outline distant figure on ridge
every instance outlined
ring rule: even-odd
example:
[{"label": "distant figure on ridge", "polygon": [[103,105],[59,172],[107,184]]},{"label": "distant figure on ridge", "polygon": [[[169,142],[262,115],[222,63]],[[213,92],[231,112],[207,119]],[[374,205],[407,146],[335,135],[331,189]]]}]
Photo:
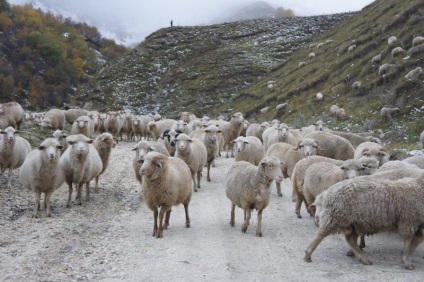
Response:
[{"label": "distant figure on ridge", "polygon": [[172,28],[173,26],[173,20],[171,18],[170,25]]}]

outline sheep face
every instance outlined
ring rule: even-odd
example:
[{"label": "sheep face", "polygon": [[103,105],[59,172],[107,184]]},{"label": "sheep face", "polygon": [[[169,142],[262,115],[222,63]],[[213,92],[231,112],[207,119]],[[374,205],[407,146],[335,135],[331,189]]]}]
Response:
[{"label": "sheep face", "polygon": [[307,138],[305,139],[299,143],[298,148],[299,149],[300,149],[301,156],[304,157],[312,156],[316,155],[317,151],[317,150],[319,147],[317,143],[312,139]]},{"label": "sheep face", "polygon": [[88,120],[86,120],[80,117],[81,118],[79,118],[74,122],[77,123],[79,128],[82,128],[87,127]]},{"label": "sheep face", "polygon": [[15,134],[18,133],[19,133],[19,131],[14,129],[14,128],[10,126],[8,127],[2,131],[0,133],[6,135],[5,138],[10,142],[14,142],[15,140]]},{"label": "sheep face", "polygon": [[287,138],[288,134],[288,126],[286,125],[280,125],[278,129],[278,136],[282,138]]},{"label": "sheep face", "polygon": [[217,138],[217,134],[222,132],[221,130],[217,130],[219,129],[214,125],[210,125],[212,126],[208,126],[204,131],[206,132],[204,133],[208,135],[208,137],[204,139],[207,140],[209,140],[211,142],[216,142]]},{"label": "sheep face", "polygon": [[364,150],[362,154],[363,157],[371,157],[377,160],[378,161],[380,166],[387,162],[389,160],[389,156],[387,152],[384,150],[380,150],[372,148],[373,149]]},{"label": "sheep face", "polygon": [[265,157],[260,161],[259,166],[263,169],[264,173],[268,178],[279,182],[283,181],[284,178],[281,169],[281,162],[275,157]]},{"label": "sheep face", "polygon": [[188,152],[190,150],[190,146],[192,142],[193,142],[191,138],[185,134],[180,134],[176,140],[175,138],[176,143],[176,147],[178,151],[184,153],[184,152]]},{"label": "sheep face", "polygon": [[231,143],[235,144],[235,150],[237,150],[237,152],[243,152],[247,144],[249,144],[249,142],[245,140],[246,139],[242,137],[238,137],[238,138],[232,141]]},{"label": "sheep face", "polygon": [[140,175],[150,180],[154,180],[158,178],[162,172],[164,168],[164,166],[168,158],[164,155],[156,152],[149,152],[144,158],[144,159],[140,161],[142,164],[139,171]]},{"label": "sheep face", "polygon": [[236,113],[232,116],[231,121],[237,124],[241,124],[244,120],[243,115],[239,112]]},{"label": "sheep face", "polygon": [[89,144],[93,143],[94,140],[87,137],[81,134],[77,134],[79,135],[70,136],[68,142],[69,145],[72,146],[72,151],[73,151],[78,155],[86,155],[88,152],[89,148]]},{"label": "sheep face", "polygon": [[172,130],[165,130],[163,134],[163,139],[167,139],[170,145],[173,147],[176,145],[176,139],[178,136],[178,135],[182,133],[182,131],[178,129],[174,130],[170,129]]},{"label": "sheep face", "polygon": [[177,125],[177,129],[181,131],[182,132],[186,129],[188,124],[184,121],[182,120],[180,120]]},{"label": "sheep face", "polygon": [[319,121],[314,124],[315,126],[315,130],[318,131],[323,131],[323,127],[324,123],[325,122]]},{"label": "sheep face", "polygon": [[378,162],[375,158],[367,157],[363,157],[358,160],[361,162],[363,167],[365,168],[363,172],[362,171],[362,175],[371,175],[377,172],[379,167],[379,160]]},{"label": "sheep face", "polygon": [[137,162],[140,162],[144,160],[145,155],[148,155],[146,154],[155,150],[151,147],[150,148],[149,144],[144,140],[141,141],[131,150],[136,152],[136,156]]},{"label": "sheep face", "polygon": [[99,123],[99,119],[98,115],[94,114],[89,114],[89,118],[92,120],[94,125],[97,125]]},{"label": "sheep face", "polygon": [[344,174],[344,178],[347,179],[351,179],[362,175],[365,168],[361,162],[357,160],[349,160],[345,161],[341,167],[340,167]]},{"label": "sheep face", "polygon": [[51,161],[56,160],[60,157],[63,147],[58,141],[53,138],[49,138],[45,140],[38,146],[38,150],[43,151],[46,157]]}]

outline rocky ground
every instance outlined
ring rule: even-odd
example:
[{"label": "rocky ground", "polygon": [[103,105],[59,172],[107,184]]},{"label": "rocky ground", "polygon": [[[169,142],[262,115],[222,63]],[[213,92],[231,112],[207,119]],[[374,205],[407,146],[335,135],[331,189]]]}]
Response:
[{"label": "rocky ground", "polygon": [[63,185],[52,197],[53,210],[51,218],[45,218],[44,208],[39,219],[32,219],[34,196],[23,188],[15,172],[11,189],[6,188],[6,176],[1,179],[0,198],[0,280],[9,281],[170,281],[324,281],[337,279],[341,281],[422,281],[424,266],[424,247],[420,245],[412,256],[416,270],[409,271],[404,268],[400,256],[403,244],[397,234],[383,234],[367,237],[367,246],[365,250],[373,262],[372,266],[364,266],[355,258],[347,257],[348,246],[341,234],[326,238],[312,256],[313,263],[303,262],[304,251],[312,240],[316,229],[311,218],[302,210],[303,219],[297,219],[294,213],[294,205],[291,201],[290,181],[285,181],[283,186],[284,194],[282,198],[277,196],[274,187],[269,207],[263,213],[263,238],[255,237],[256,211],[252,217],[251,224],[246,234],[241,233],[243,214],[240,209],[236,209],[236,225],[233,229],[229,224],[230,212],[230,203],[225,194],[225,180],[226,172],[235,159],[219,158],[211,172],[212,182],[208,183],[202,179],[202,189],[193,195],[190,207],[191,228],[185,228],[184,209],[180,206],[173,209],[170,228],[165,231],[162,240],[151,236],[153,224],[152,212],[145,205],[140,194],[140,185],[136,182],[132,168],[133,153],[131,149],[135,143],[120,142],[113,151],[109,168],[100,179],[100,194],[91,193],[91,202],[83,202],[83,206],[73,205],[71,209],[66,208],[67,188]]}]

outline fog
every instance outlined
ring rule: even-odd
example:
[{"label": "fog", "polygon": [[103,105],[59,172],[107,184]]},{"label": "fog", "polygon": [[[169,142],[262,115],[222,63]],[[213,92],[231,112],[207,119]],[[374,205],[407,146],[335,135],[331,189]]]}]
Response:
[{"label": "fog", "polygon": [[[158,29],[169,26],[172,18],[174,25],[184,26],[209,24],[218,20],[229,11],[237,7],[259,1],[256,0],[150,0],[32,0],[9,0],[10,5],[32,3],[36,8],[47,9],[55,13],[59,13],[76,21],[84,21],[98,28],[103,36],[114,39],[123,44],[130,45],[141,42],[147,36]],[[336,13],[359,10],[373,1],[370,0],[271,0],[267,0],[268,3],[275,7],[291,8],[299,16],[304,16]]]}]

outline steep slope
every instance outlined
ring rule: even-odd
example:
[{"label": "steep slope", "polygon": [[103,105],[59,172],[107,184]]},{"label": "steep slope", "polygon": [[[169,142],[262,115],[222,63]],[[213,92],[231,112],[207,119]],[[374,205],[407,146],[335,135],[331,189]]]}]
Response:
[{"label": "steep slope", "polygon": [[[424,1],[409,1],[379,0],[366,7],[360,12],[352,16],[336,28],[319,37],[314,38],[312,42],[317,43],[333,40],[330,44],[325,44],[321,49],[307,47],[294,53],[284,62],[275,67],[271,72],[251,85],[241,90],[231,103],[221,106],[219,111],[242,111],[248,118],[261,120],[277,118],[298,126],[302,126],[320,119],[338,124],[339,128],[358,130],[367,130],[374,127],[379,127],[391,132],[399,140],[418,141],[417,137],[424,128],[423,114],[424,90],[424,73],[419,74],[415,79],[408,80],[404,77],[409,71],[418,67],[424,67],[424,52],[418,53],[410,57],[405,53],[393,58],[391,52],[394,47],[401,47],[407,51],[412,47],[412,41],[415,36],[423,36]],[[393,120],[383,120],[380,116],[380,108],[386,105],[399,106],[402,114]],[[332,104],[345,108],[348,116],[343,120],[339,120],[329,115],[329,109]],[[385,63],[395,64],[396,68],[383,75],[379,75],[379,67]],[[271,91],[267,87],[268,80],[275,80],[277,85]],[[277,112],[275,106],[281,103],[289,103],[285,109]],[[372,58],[381,53],[382,58],[380,63],[371,63]],[[318,103],[315,98],[317,92],[323,93],[325,99]],[[389,47],[388,38],[392,36],[397,36],[397,42]],[[363,85],[357,89],[353,89],[352,84],[359,80]],[[269,106],[271,110],[264,114],[260,115],[260,109]],[[310,52],[316,52],[314,59],[307,59]],[[299,68],[300,61],[307,62],[305,67]],[[353,45],[358,46],[349,53],[348,48]]]},{"label": "steep slope", "polygon": [[169,116],[175,116],[180,110],[191,110],[197,115],[217,113],[217,107],[231,101],[241,88],[252,83],[269,71],[279,63],[288,59],[291,53],[303,47],[311,36],[320,34],[336,25],[351,14],[339,14],[326,16],[285,19],[261,19],[207,26],[189,27],[174,27],[159,30],[148,37],[137,47],[114,63],[107,66],[87,85],[81,88],[78,98],[86,101],[86,107],[100,110],[130,108],[140,112],[159,111]]}]

